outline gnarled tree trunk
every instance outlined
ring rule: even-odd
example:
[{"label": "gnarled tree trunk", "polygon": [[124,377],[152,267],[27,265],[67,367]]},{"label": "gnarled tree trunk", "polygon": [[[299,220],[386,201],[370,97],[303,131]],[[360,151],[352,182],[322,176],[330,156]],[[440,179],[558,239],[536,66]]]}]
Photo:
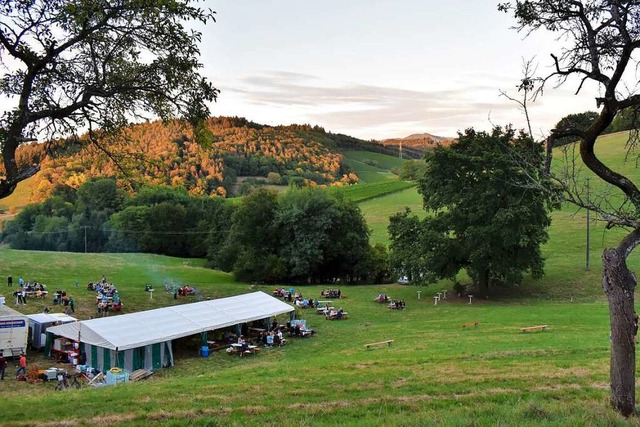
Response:
[{"label": "gnarled tree trunk", "polygon": [[634,413],[635,405],[635,346],[633,337],[634,289],[637,281],[626,265],[626,254],[622,247],[605,249],[602,256],[604,270],[603,275],[603,287],[609,303],[610,313],[611,340],[610,376],[611,386],[611,402],[616,411],[625,416],[629,416]]}]

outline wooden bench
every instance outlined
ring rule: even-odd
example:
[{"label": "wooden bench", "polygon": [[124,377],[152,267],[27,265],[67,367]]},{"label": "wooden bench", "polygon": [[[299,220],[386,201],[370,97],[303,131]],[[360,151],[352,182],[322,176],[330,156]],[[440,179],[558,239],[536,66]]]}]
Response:
[{"label": "wooden bench", "polygon": [[139,369],[134,371],[129,375],[129,380],[133,382],[139,381],[147,378],[153,374],[153,371],[143,369]]},{"label": "wooden bench", "polygon": [[523,332],[543,331],[547,329],[548,327],[548,325],[536,325],[538,326],[524,327],[519,329]]},{"label": "wooden bench", "polygon": [[383,341],[374,343],[365,344],[364,347],[367,349],[369,349],[374,346],[379,346],[385,344],[386,344],[390,347],[394,340],[385,340],[387,341]]}]

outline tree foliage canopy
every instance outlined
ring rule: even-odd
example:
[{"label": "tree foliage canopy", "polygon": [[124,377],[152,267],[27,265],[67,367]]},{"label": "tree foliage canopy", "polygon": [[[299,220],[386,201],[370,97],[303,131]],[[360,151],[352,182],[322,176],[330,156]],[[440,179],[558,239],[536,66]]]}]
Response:
[{"label": "tree foliage canopy", "polygon": [[8,0],[0,3],[0,58],[5,71],[0,79],[0,96],[11,100],[0,120],[0,147],[6,176],[0,176],[0,198],[11,194],[18,182],[34,174],[38,169],[37,165],[17,165],[15,154],[18,146],[26,140],[41,137],[49,139],[74,133],[78,128],[87,129],[96,144],[106,134],[118,130],[132,119],[146,119],[151,114],[167,119],[183,115],[196,124],[209,115],[208,102],[215,100],[218,91],[197,71],[202,67],[198,60],[201,34],[185,26],[187,21],[198,21],[205,24],[214,20],[213,12],[193,6],[191,0],[40,0],[26,1]]},{"label": "tree foliage canopy", "polygon": [[233,217],[231,226],[223,247],[209,253],[213,264],[225,270],[233,271],[239,280],[248,281],[304,283],[329,283],[338,280],[349,283],[380,278],[384,275],[379,265],[372,265],[373,260],[380,260],[380,249],[369,247],[369,231],[363,216],[356,204],[338,196],[334,196],[320,189],[306,188],[293,189],[280,197],[273,190],[257,189],[243,199]]},{"label": "tree foliage canopy", "polygon": [[550,224],[549,211],[552,205],[549,193],[540,186],[529,185],[529,179],[544,181],[541,168],[543,159],[541,147],[523,133],[516,134],[515,130],[496,127],[490,134],[469,129],[448,147],[439,146],[426,156],[426,173],[418,182],[428,216],[420,221],[408,211],[393,217],[389,228],[391,239],[391,263],[400,274],[409,275],[412,280],[434,281],[441,278],[453,278],[461,269],[465,269],[479,286],[482,293],[486,294],[490,284],[509,284],[520,283],[524,272],[529,271],[537,278],[543,274],[543,260],[539,247],[548,239],[546,229]]}]

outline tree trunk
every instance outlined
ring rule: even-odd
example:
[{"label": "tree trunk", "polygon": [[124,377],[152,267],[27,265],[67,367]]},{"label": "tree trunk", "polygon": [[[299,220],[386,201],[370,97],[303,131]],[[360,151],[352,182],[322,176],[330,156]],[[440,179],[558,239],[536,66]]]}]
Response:
[{"label": "tree trunk", "polygon": [[490,273],[490,271],[487,267],[487,269],[484,269],[480,272],[478,280],[479,280],[479,291],[480,297],[484,298],[488,298],[488,293]]},{"label": "tree trunk", "polygon": [[635,347],[633,334],[634,294],[636,279],[626,266],[626,254],[619,249],[606,249],[602,256],[604,270],[603,275],[603,288],[608,299],[610,314],[611,340],[610,377],[611,385],[611,402],[616,411],[627,417],[634,413],[635,405]]}]

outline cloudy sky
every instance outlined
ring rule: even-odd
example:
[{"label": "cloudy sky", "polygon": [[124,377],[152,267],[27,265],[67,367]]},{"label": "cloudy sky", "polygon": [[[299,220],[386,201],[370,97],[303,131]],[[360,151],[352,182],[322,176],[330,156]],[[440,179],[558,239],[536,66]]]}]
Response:
[{"label": "cloudy sky", "polygon": [[[499,94],[501,89],[517,98],[516,86],[522,75],[523,60],[535,58],[539,75],[550,72],[550,53],[559,51],[560,44],[550,35],[534,35],[527,38],[510,28],[515,22],[508,15],[498,12],[496,0],[206,0],[205,5],[216,11],[217,22],[203,28],[202,60],[205,65],[204,72],[222,92],[212,110],[214,115],[236,115],[269,125],[300,123],[318,124],[328,130],[367,139],[382,139],[426,132],[442,136],[455,136],[457,131],[470,127],[487,130],[494,124],[525,127],[524,115],[517,105]],[[540,137],[566,114],[595,109],[592,90],[576,97],[577,82],[569,82],[559,89],[550,86],[530,110],[534,132]]]}]

